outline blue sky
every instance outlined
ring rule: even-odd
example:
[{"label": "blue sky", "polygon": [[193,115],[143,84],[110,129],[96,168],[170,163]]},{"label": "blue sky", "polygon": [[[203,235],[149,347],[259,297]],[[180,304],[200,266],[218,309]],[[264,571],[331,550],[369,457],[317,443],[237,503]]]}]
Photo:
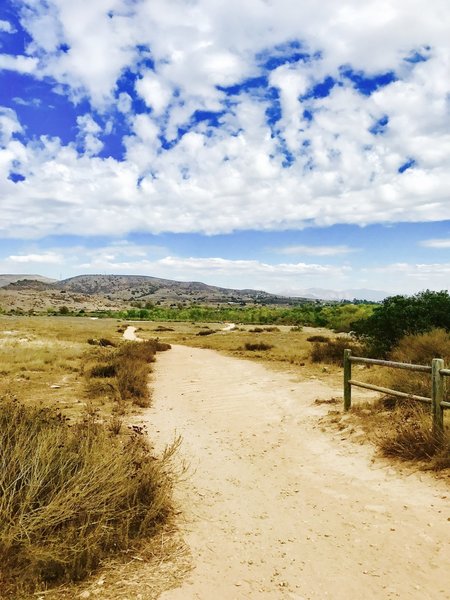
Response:
[{"label": "blue sky", "polygon": [[0,14],[0,273],[38,273],[59,278],[84,273],[119,273],[142,274],[241,288],[250,287],[297,295],[310,288],[346,289],[363,288],[403,293],[449,288],[450,258],[450,44],[450,6],[447,0],[321,1],[204,0],[2,0]]}]

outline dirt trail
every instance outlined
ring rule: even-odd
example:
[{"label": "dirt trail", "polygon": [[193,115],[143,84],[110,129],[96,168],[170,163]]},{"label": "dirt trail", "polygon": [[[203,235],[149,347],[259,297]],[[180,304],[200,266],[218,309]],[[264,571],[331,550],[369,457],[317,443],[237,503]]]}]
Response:
[{"label": "dirt trail", "polygon": [[124,332],[123,335],[123,339],[127,340],[128,341],[141,341],[143,340],[136,335],[137,327],[132,326],[128,326]]},{"label": "dirt trail", "polygon": [[317,418],[328,409],[314,404],[314,400],[341,394],[341,390],[329,388],[318,380],[297,381],[292,375],[272,371],[259,364],[222,356],[212,351],[175,346],[171,351],[159,355],[155,368],[154,405],[145,415],[150,432],[164,443],[172,440],[176,431],[183,439],[181,454],[191,465],[191,475],[178,489],[178,500],[186,517],[185,536],[193,555],[194,569],[179,588],[163,593],[161,600],[321,599],[346,600],[381,600],[395,598],[418,600],[449,599],[450,532],[448,488],[424,474],[402,474],[380,461],[371,462],[371,450],[320,430]]}]

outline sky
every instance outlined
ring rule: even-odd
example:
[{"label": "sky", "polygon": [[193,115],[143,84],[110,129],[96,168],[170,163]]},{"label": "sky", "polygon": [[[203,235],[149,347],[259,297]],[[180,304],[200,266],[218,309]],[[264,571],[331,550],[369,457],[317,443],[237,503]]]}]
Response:
[{"label": "sky", "polygon": [[0,273],[36,273],[60,279],[87,273],[141,274],[236,288],[251,288],[294,295],[313,287],[340,290],[366,288],[390,293],[416,293],[425,289],[449,289],[450,277],[450,2],[439,0],[169,0],[1,0],[0,11]]}]

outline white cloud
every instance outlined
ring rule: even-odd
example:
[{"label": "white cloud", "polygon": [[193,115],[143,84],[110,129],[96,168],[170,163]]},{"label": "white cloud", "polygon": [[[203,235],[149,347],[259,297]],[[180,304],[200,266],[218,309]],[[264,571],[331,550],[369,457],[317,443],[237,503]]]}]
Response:
[{"label": "white cloud", "polygon": [[424,247],[438,249],[446,249],[450,248],[450,238],[438,238],[434,239],[424,240],[420,242],[420,245]]},{"label": "white cloud", "polygon": [[62,255],[52,252],[48,252],[46,253],[38,254],[14,255],[9,256],[8,258],[12,263],[25,264],[58,264],[62,263]]},{"label": "white cloud", "polygon": [[0,54],[0,70],[5,70],[16,71],[16,72],[29,74],[35,72],[37,67],[38,62],[37,59],[25,56],[17,55],[19,56],[14,56],[7,54]]},{"label": "white cloud", "polygon": [[0,145],[3,145],[5,148],[12,140],[13,134],[17,132],[21,132],[22,128],[17,118],[16,113],[12,109],[5,107],[0,107]]},{"label": "white cloud", "polygon": [[165,109],[169,103],[172,95],[172,91],[169,86],[165,85],[158,77],[150,72],[146,72],[136,83],[136,89],[139,95],[144,99],[146,103],[153,111],[156,115],[160,115]]},{"label": "white cloud", "polygon": [[[319,7],[314,0],[277,0],[276,4],[259,0],[219,2],[171,2],[155,0],[132,3],[122,0],[51,0],[25,0],[22,19],[34,41],[26,48],[27,56],[0,55],[0,67],[53,79],[73,100],[86,96],[105,116],[114,104],[126,117],[131,129],[125,139],[126,161],[96,157],[102,147],[100,126],[87,114],[77,119],[85,152],[78,154],[74,147],[45,138],[25,144],[14,139],[11,122],[21,130],[16,118],[1,116],[6,137],[0,156],[2,210],[1,235],[35,237],[56,233],[121,235],[132,230],[217,233],[236,230],[301,228],[307,225],[441,220],[450,218],[448,157],[450,153],[448,113],[450,54],[447,26],[450,10],[447,0],[382,1],[324,0]],[[267,50],[296,39],[315,59],[279,66],[269,74],[270,85],[279,90],[280,118],[272,130],[266,121],[272,101],[254,89],[234,97],[231,105],[224,105],[225,93],[219,89],[262,74],[257,64]],[[394,69],[399,80],[366,97],[338,72],[343,64],[372,75]],[[188,126],[195,111],[224,111],[219,128],[199,123],[170,149],[162,149],[161,137],[176,141],[179,128]],[[135,88],[152,113],[133,115],[131,91],[119,91],[116,83],[126,68],[139,75]],[[299,98],[328,76],[340,81],[326,98]],[[16,185],[8,180],[10,169],[19,160],[27,180]],[[413,51],[421,51],[428,59],[413,65],[403,59]],[[375,135],[369,129],[385,115],[389,118],[383,134]],[[402,174],[397,170],[411,158],[415,166]],[[138,66],[138,44],[146,58],[145,67]]]},{"label": "white cloud", "polygon": [[345,245],[329,246],[318,246],[297,245],[293,246],[288,246],[276,249],[277,253],[289,255],[299,255],[324,256],[333,256],[347,254],[357,251],[358,250]]},{"label": "white cloud", "polygon": [[15,32],[15,31],[13,27],[9,21],[1,20],[0,21],[0,32],[9,33],[11,34]]},{"label": "white cloud", "polygon": [[83,143],[85,152],[87,156],[93,156],[99,153],[103,147],[103,144],[99,138],[99,136],[102,130],[98,123],[88,114],[77,117],[77,123],[79,130],[79,139],[81,139]]}]

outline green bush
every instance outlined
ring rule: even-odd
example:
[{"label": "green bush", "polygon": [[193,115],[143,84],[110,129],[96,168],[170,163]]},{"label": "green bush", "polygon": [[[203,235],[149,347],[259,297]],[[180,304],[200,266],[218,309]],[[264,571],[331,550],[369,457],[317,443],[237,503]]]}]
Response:
[{"label": "green bush", "polygon": [[435,292],[428,290],[412,296],[393,296],[385,299],[381,305],[376,307],[371,315],[367,319],[357,320],[352,324],[352,329],[358,337],[366,342],[368,352],[372,355],[378,357],[386,357],[391,349],[406,335],[425,333],[436,328],[441,328],[450,331],[450,296],[447,291]]}]

